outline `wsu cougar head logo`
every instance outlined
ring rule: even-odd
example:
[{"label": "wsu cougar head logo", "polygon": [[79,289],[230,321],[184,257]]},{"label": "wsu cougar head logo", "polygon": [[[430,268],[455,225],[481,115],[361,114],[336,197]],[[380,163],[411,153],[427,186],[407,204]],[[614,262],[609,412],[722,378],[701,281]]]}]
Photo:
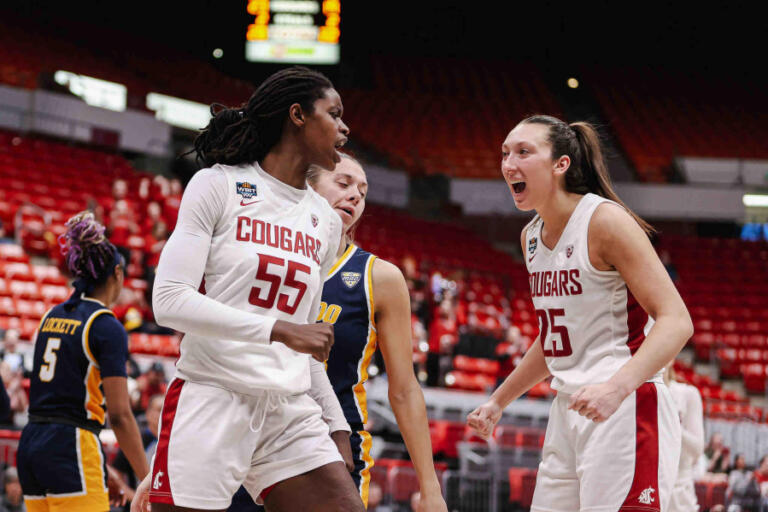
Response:
[{"label": "wsu cougar head logo", "polygon": [[638,501],[642,504],[652,504],[654,500],[652,495],[655,491],[655,488],[650,487],[643,490],[640,495]]},{"label": "wsu cougar head logo", "polygon": [[158,488],[159,490],[162,485],[162,481],[161,480],[164,474],[162,471],[158,471],[155,476],[152,487],[157,490]]}]

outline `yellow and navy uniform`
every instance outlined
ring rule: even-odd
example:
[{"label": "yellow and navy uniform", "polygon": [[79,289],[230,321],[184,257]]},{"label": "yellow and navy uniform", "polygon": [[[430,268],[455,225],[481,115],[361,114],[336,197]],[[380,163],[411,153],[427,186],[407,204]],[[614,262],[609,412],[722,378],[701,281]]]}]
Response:
[{"label": "yellow and navy uniform", "polygon": [[324,284],[319,320],[334,324],[334,342],[327,364],[328,376],[352,430],[351,443],[355,467],[352,476],[367,507],[370,472],[374,460],[370,457],[371,435],[363,429],[367,418],[367,405],[364,384],[368,378],[368,368],[377,346],[377,339],[372,281],[372,272],[375,256],[351,244],[331,269]]},{"label": "yellow and navy uniform", "polygon": [[102,382],[103,377],[126,376],[126,362],[128,355],[127,334],[112,312],[98,301],[84,297],[74,305],[65,303],[54,307],[41,320],[35,344],[33,371],[30,386],[29,423],[22,433],[17,458],[20,480],[29,512],[76,510],[84,512],[109,511],[105,459],[98,435],[105,422],[105,403]]}]

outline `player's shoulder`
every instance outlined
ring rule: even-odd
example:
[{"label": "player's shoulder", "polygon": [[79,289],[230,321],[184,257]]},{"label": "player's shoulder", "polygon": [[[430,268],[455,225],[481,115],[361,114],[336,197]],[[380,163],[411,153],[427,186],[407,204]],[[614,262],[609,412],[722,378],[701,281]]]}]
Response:
[{"label": "player's shoulder", "polygon": [[398,286],[401,284],[405,284],[405,279],[400,269],[395,264],[377,257],[374,261],[372,267],[372,276],[375,285],[394,286]]},{"label": "player's shoulder", "polygon": [[627,227],[638,224],[630,214],[625,207],[613,201],[597,196],[600,199],[589,221],[590,226],[590,230],[596,229],[601,230],[625,230]]},{"label": "player's shoulder", "polygon": [[112,311],[106,308],[100,308],[92,313],[91,316],[92,320],[89,332],[102,336],[119,336],[123,337],[127,336],[125,329]]}]

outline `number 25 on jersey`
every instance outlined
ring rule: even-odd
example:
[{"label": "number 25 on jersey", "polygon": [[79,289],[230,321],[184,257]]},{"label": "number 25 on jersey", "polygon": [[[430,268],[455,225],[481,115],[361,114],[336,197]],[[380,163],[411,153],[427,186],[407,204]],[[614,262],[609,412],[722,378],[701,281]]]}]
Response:
[{"label": "number 25 on jersey", "polygon": [[[572,353],[569,334],[566,326],[556,324],[557,318],[566,316],[563,308],[556,308],[555,309],[539,310],[535,311],[539,320],[540,328],[540,339],[545,357],[563,357],[570,356]],[[555,339],[556,334],[559,338],[559,345]]]}]

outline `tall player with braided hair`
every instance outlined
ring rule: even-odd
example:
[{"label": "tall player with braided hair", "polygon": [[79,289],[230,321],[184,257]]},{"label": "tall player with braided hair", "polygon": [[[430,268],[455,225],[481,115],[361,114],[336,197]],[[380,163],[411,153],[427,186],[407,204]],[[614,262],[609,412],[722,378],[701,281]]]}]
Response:
[{"label": "tall player with braided hair", "polygon": [[104,227],[95,221],[92,213],[84,212],[70,219],[60,241],[69,272],[75,277],[73,294],[67,301],[54,307],[42,318],[35,343],[33,373],[31,379],[29,421],[22,434],[17,457],[20,481],[29,512],[61,511],[105,512],[109,510],[105,458],[98,437],[107,415],[121,447],[136,474],[142,477],[148,473],[148,467],[137,425],[131,411],[126,379],[127,333],[108,308],[121,292],[126,261],[104,235]]},{"label": "tall player with braided hair", "polygon": [[333,169],[340,158],[337,150],[346,142],[348,129],[342,120],[342,100],[326,76],[299,66],[276,72],[262,83],[243,107],[219,109],[194,143],[198,159],[208,167],[197,172],[185,190],[176,227],[161,256],[153,291],[153,307],[157,322],[184,332],[175,376],[166,393],[156,454],[152,463],[152,475],[141,483],[132,507],[143,512],[148,489],[152,512],[226,509],[241,485],[270,512],[299,510],[361,512],[364,508],[340,454],[351,459],[350,430],[323,366],[333,342],[333,326],[314,322],[320,309],[322,281],[333,264],[341,236],[341,220],[325,200],[306,185],[311,164]]},{"label": "tall player with braided hair", "polygon": [[490,435],[504,407],[547,376],[554,376],[552,385],[558,392],[551,409],[531,510],[539,512],[606,511],[668,511],[681,445],[680,423],[672,396],[663,381],[660,371],[673,359],[692,334],[692,324],[687,309],[649,241],[650,226],[628,209],[613,191],[597,133],[589,123],[567,123],[553,117],[540,115],[524,119],[509,133],[502,146],[501,170],[518,209],[537,212],[521,235],[533,301],[540,324],[540,337],[487,403],[470,413],[467,423],[482,435]]}]

